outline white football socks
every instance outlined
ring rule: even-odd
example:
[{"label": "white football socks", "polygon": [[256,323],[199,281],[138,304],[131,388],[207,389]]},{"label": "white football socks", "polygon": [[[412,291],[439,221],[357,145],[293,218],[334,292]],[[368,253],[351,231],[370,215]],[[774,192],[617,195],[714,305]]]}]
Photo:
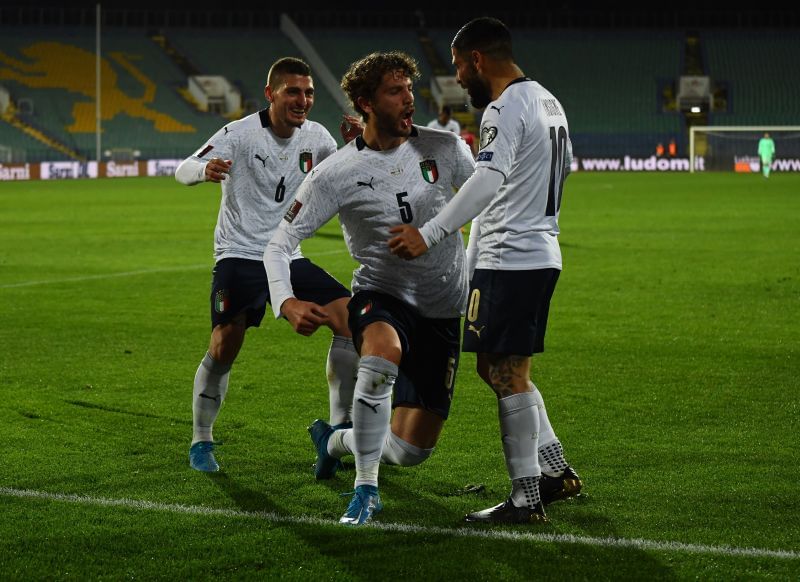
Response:
[{"label": "white football socks", "polygon": [[[435,448],[426,449],[418,447],[398,437],[390,430],[387,435],[384,444],[380,461],[387,465],[412,466],[420,464],[430,457]],[[328,454],[337,458],[353,454],[354,441],[352,428],[334,431],[328,440],[327,449]]]},{"label": "white football socks", "polygon": [[379,467],[383,446],[390,428],[392,390],[398,373],[398,367],[390,361],[377,356],[361,357],[355,389],[352,415],[353,425],[354,452],[356,465],[356,473],[355,486],[364,485],[377,486]]},{"label": "white football socks", "polygon": [[327,359],[326,368],[329,391],[329,423],[334,426],[351,421],[352,406],[359,361],[359,356],[354,347],[352,339],[341,336],[333,336]]},{"label": "white football socks", "polygon": [[539,500],[538,480],[540,475],[537,450],[538,446],[539,418],[534,397],[530,391],[511,395],[498,400],[499,419],[503,448],[507,469],[512,482],[512,502],[519,507],[533,507]]},{"label": "white football socks", "polygon": [[192,444],[201,441],[213,441],[213,426],[227,391],[231,366],[230,364],[222,364],[214,360],[209,353],[206,353],[197,370],[194,381],[193,394],[193,433]]},{"label": "white football socks", "polygon": [[539,427],[538,458],[541,471],[550,474],[560,474],[568,465],[563,455],[563,448],[552,427],[548,417],[541,393],[538,390],[534,383],[529,381],[529,385],[532,391],[538,411],[540,425]]}]

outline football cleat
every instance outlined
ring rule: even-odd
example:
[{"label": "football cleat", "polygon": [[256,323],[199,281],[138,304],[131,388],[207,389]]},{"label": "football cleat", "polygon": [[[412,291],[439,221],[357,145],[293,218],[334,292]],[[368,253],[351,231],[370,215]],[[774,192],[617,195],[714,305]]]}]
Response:
[{"label": "football cleat", "polygon": [[368,485],[360,485],[355,488],[349,505],[344,515],[340,518],[339,523],[352,526],[360,526],[368,523],[372,520],[373,516],[381,511],[383,506],[376,486]]},{"label": "football cleat", "polygon": [[520,524],[549,523],[549,519],[546,515],[543,506],[540,502],[533,508],[515,506],[510,497],[505,502],[487,509],[470,513],[465,516],[464,520],[469,523],[502,524]]},{"label": "football cleat", "polygon": [[204,472],[216,472],[220,470],[219,465],[215,459],[213,452],[214,448],[214,443],[207,441],[200,441],[191,445],[189,453],[190,467],[196,470]]},{"label": "football cleat", "polygon": [[314,468],[315,476],[317,480],[330,479],[334,476],[337,470],[342,467],[341,461],[328,453],[327,446],[330,437],[335,430],[352,427],[352,423],[343,423],[338,425],[332,426],[323,420],[317,419],[307,428],[317,453]]},{"label": "football cleat", "polygon": [[539,484],[540,496],[543,504],[546,505],[556,501],[578,496],[582,488],[582,480],[570,466],[563,470],[560,476],[551,476],[543,472],[539,480]]}]

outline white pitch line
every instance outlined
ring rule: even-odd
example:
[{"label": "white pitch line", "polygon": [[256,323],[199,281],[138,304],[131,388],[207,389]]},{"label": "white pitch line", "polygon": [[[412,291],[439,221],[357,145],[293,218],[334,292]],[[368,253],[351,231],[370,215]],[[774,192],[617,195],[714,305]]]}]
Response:
[{"label": "white pitch line", "polygon": [[211,268],[211,265],[195,265],[191,266],[176,267],[142,270],[104,274],[90,275],[58,279],[34,281],[30,281],[12,284],[0,285],[0,288],[14,288],[53,284],[75,282],[80,282],[92,280],[107,279],[143,275],[166,272],[174,272],[192,270],[203,268]]},{"label": "white pitch line", "polygon": [[[495,529],[449,528],[390,523],[375,521],[368,527],[392,532],[472,538],[499,539],[514,541],[580,545],[665,552],[677,552],[734,557],[768,558],[800,560],[800,553],[795,551],[708,545],[629,538],[579,536],[568,534],[533,533]],[[338,522],[309,516],[289,516],[271,512],[251,512],[238,510],[136,500],[123,498],[118,499],[0,487],[0,496],[63,502],[104,507],[121,507],[129,509],[177,513],[186,515],[219,516],[241,519],[255,519],[275,523],[323,526],[339,526]]]},{"label": "white pitch line", "polygon": [[[210,264],[199,265],[172,267],[103,274],[91,275],[48,280],[30,281],[10,284],[0,285],[0,289],[16,288],[43,285],[86,281],[145,275],[160,273],[185,271],[201,269],[210,269],[214,266]],[[314,252],[313,256],[321,256],[341,253],[346,251],[342,250]]]}]

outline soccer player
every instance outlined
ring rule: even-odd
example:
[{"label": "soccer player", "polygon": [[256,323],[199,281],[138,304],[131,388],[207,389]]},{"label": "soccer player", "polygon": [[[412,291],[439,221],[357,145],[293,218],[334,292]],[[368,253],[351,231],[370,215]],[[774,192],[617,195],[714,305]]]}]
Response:
[{"label": "soccer player", "polygon": [[437,118],[430,121],[427,125],[427,127],[440,130],[453,132],[457,135],[460,135],[461,129],[460,124],[454,119],[452,119],[452,111],[450,106],[444,104],[441,108]]},{"label": "soccer player", "polygon": [[[190,466],[199,471],[214,472],[220,469],[214,455],[213,426],[227,392],[231,368],[243,344],[247,327],[260,325],[270,298],[262,257],[266,246],[287,208],[292,204],[296,190],[313,166],[337,151],[336,141],[323,126],[306,118],[314,102],[314,87],[309,66],[300,59],[288,57],[277,60],[269,70],[265,94],[270,107],[226,125],[216,133],[193,155],[182,162],[176,170],[176,180],[183,184],[193,185],[206,181],[221,183],[222,197],[215,231],[214,250],[215,263],[210,297],[212,330],[209,348],[196,371],[193,393],[193,436],[189,454]],[[329,388],[330,422],[334,425],[349,425],[357,357],[347,324],[347,304],[351,293],[326,272],[301,255],[298,249],[292,256],[291,272],[298,296],[319,306],[309,310],[301,303],[294,311],[284,310],[286,317],[299,333],[309,335],[321,324],[334,331],[326,365]],[[352,139],[361,128],[346,116],[341,129],[345,140]]]},{"label": "soccer player", "polygon": [[758,153],[761,160],[761,167],[763,178],[769,178],[769,176],[775,152],[775,145],[773,140],[770,136],[768,132],[765,132],[763,137],[759,140],[758,147]]},{"label": "soccer player", "polygon": [[353,276],[349,323],[360,358],[352,415],[353,431],[331,431],[312,425],[311,432],[318,449],[318,463],[352,448],[356,465],[355,488],[350,504],[339,522],[356,526],[369,522],[382,507],[377,485],[380,459],[415,465],[431,454],[449,411],[460,350],[460,319],[466,303],[467,281],[463,240],[458,233],[447,236],[420,261],[407,262],[391,254],[387,245],[390,225],[398,223],[422,224],[437,213],[474,170],[474,159],[460,136],[413,125],[412,81],[419,76],[415,60],[401,52],[373,53],[350,65],[340,85],[365,121],[364,133],[315,168],[301,186],[296,199],[263,255],[274,305],[284,312],[294,310],[296,288],[290,279],[289,260],[297,246],[338,213],[348,249],[359,264]]},{"label": "soccer player", "polygon": [[572,155],[567,120],[561,103],[540,84],[526,77],[514,61],[510,32],[500,20],[486,17],[469,21],[455,36],[451,46],[458,83],[467,89],[474,107],[483,108],[477,169],[459,192],[456,203],[451,203],[419,229],[412,225],[398,225],[391,230],[397,235],[388,242],[394,254],[410,259],[435,249],[440,241],[474,218],[466,256],[471,279],[464,333],[464,351],[477,353],[478,373],[497,395],[504,455],[512,486],[510,497],[500,505],[466,515],[467,522],[524,523],[547,521],[544,504],[578,494],[583,483],[564,458],[562,447],[550,424],[540,392],[530,379],[531,354],[543,351],[550,300],[563,264],[557,237],[563,183],[569,171]]}]

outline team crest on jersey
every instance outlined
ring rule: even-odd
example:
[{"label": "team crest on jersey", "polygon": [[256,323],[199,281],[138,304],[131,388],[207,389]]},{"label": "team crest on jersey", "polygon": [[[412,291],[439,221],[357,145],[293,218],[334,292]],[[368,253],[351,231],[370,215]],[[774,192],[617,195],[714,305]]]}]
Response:
[{"label": "team crest on jersey", "polygon": [[299,201],[295,200],[289,208],[286,213],[284,218],[287,222],[292,223],[294,219],[297,215],[302,207],[303,204]]},{"label": "team crest on jersey", "polygon": [[497,127],[491,126],[485,126],[481,128],[480,143],[480,148],[478,149],[483,149],[489,145],[496,138],[497,134]]},{"label": "team crest on jersey", "polygon": [[224,313],[228,309],[229,305],[229,298],[227,289],[221,289],[216,292],[214,302],[214,308],[217,313]]},{"label": "team crest on jersey", "polygon": [[300,153],[299,160],[299,167],[302,173],[307,174],[311,169],[313,165],[312,157],[312,153],[309,151],[304,151]]},{"label": "team crest on jersey", "polygon": [[437,165],[435,160],[422,160],[420,164],[422,175],[426,182],[433,184],[437,181],[439,176],[438,171]]}]

